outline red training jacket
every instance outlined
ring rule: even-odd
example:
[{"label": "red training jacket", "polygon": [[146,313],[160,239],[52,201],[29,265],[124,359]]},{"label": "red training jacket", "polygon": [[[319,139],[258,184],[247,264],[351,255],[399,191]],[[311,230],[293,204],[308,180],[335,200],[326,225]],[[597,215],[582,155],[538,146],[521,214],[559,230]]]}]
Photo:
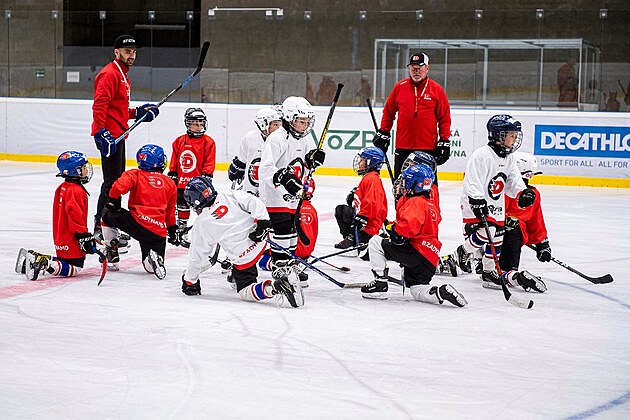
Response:
[{"label": "red training jacket", "polygon": [[310,201],[304,199],[300,212],[300,221],[297,228],[298,232],[298,242],[295,254],[299,257],[305,259],[311,255],[315,247],[318,236],[318,215],[316,210]]},{"label": "red training jacket", "polygon": [[542,211],[540,194],[535,187],[530,186],[529,188],[533,189],[536,195],[534,204],[526,208],[519,207],[517,203],[520,192],[515,199],[505,195],[506,209],[506,219],[511,216],[519,219],[519,227],[522,233],[522,242],[521,246],[528,244],[533,245],[538,243],[547,238],[547,231]]},{"label": "red training jacket", "polygon": [[378,172],[374,171],[370,171],[364,175],[357,188],[354,195],[354,208],[357,214],[363,215],[368,218],[368,222],[364,230],[364,232],[370,235],[377,235],[388,213],[387,200],[382,182]]},{"label": "red training jacket", "polygon": [[53,238],[57,257],[68,259],[81,258],[87,254],[80,249],[75,233],[87,233],[88,194],[83,186],[72,182],[65,181],[55,190],[53,209]]},{"label": "red training jacket", "polygon": [[214,174],[216,159],[216,152],[215,141],[209,136],[204,134],[202,137],[190,137],[187,133],[176,139],[172,145],[172,155],[170,163],[169,171],[177,172],[178,179],[177,188],[185,188],[187,184],[192,178],[202,175],[202,173],[210,174]]},{"label": "red training jacket", "polygon": [[[94,80],[93,122],[91,135],[94,136],[101,128],[107,128],[115,139],[129,128],[128,123],[128,119],[135,119],[136,113],[135,108],[129,108],[131,84],[127,75],[129,68],[118,60],[114,59],[115,60],[103,67]],[[120,65],[120,71],[116,64]]]},{"label": "red training jacket", "polygon": [[435,150],[438,139],[450,140],[451,117],[449,101],[442,87],[436,82],[427,77],[417,85],[412,82],[411,78],[407,78],[397,83],[392,90],[386,102],[383,112],[381,124],[381,130],[391,131],[397,113],[397,120],[395,144],[395,148],[412,149]]},{"label": "red training jacket", "polygon": [[413,196],[411,197],[402,197],[398,202],[396,206],[396,220],[394,223],[394,228],[396,232],[410,239],[410,244],[428,260],[432,264],[437,267],[439,257],[439,253],[442,245],[438,238],[438,226],[441,220],[441,215],[439,210],[430,199],[422,196]]},{"label": "red training jacket", "polygon": [[175,210],[177,189],[171,179],[161,173],[145,171],[138,169],[132,169],[123,173],[121,177],[113,184],[109,194],[109,198],[118,198],[125,194],[130,193],[128,204],[131,214],[138,223],[150,231],[162,237],[167,237],[166,228],[176,224]]}]

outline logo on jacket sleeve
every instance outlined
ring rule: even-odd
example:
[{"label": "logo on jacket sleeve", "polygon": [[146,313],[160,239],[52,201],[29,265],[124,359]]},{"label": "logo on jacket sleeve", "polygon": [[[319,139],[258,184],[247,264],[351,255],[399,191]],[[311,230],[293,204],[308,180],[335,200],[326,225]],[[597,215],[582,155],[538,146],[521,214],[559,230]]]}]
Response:
[{"label": "logo on jacket sleeve", "polygon": [[504,173],[500,172],[493,177],[490,181],[488,185],[488,194],[492,200],[498,200],[504,190],[507,177]]},{"label": "logo on jacket sleeve", "polygon": [[164,187],[164,179],[160,178],[162,177],[153,176],[149,176],[149,184],[155,188],[156,188],[160,189]]},{"label": "logo on jacket sleeve", "polygon": [[228,210],[227,206],[223,205],[221,205],[212,211],[211,216],[215,218],[216,219],[220,219],[226,215],[228,211]]}]

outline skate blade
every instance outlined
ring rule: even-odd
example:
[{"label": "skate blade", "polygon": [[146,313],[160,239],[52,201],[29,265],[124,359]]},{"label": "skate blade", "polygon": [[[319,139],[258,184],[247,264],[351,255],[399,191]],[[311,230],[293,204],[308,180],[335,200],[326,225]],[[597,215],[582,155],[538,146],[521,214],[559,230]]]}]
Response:
[{"label": "skate blade", "polygon": [[18,254],[15,266],[15,272],[18,274],[25,274],[26,268],[25,264],[26,262],[27,250],[23,248],[21,248],[18,253]]},{"label": "skate blade", "polygon": [[386,300],[388,299],[387,295],[383,292],[377,292],[375,293],[362,293],[362,297],[366,299],[381,300]]},{"label": "skate blade", "polygon": [[488,289],[500,290],[502,289],[501,285],[490,282],[483,281],[482,283],[482,287]]}]

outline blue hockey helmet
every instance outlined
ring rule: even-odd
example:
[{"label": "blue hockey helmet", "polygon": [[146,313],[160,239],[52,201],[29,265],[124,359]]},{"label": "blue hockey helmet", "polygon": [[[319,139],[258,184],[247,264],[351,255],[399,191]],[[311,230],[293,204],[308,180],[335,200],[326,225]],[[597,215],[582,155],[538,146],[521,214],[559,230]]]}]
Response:
[{"label": "blue hockey helmet", "polygon": [[57,162],[57,167],[59,171],[58,176],[65,178],[77,178],[83,185],[89,182],[93,174],[92,164],[88,162],[87,156],[84,153],[75,151],[66,151],[59,155]]},{"label": "blue hockey helmet", "polygon": [[162,147],[154,144],[146,144],[139,149],[136,155],[136,157],[138,164],[138,168],[145,171],[163,172],[167,164],[167,159]]},{"label": "blue hockey helmet", "polygon": [[200,177],[195,177],[188,182],[184,191],[184,198],[187,204],[194,210],[200,210],[206,207],[213,205],[218,193],[213,186],[211,181],[208,177],[198,176]]},{"label": "blue hockey helmet", "polygon": [[436,162],[434,156],[428,153],[421,151],[415,151],[410,153],[403,163],[401,170],[402,173],[409,167],[416,164],[424,164],[428,166],[435,172],[436,168]]},{"label": "blue hockey helmet", "polygon": [[510,115],[500,114],[492,117],[488,120],[487,125],[488,137],[489,141],[488,145],[501,157],[505,157],[519,148],[522,142],[522,138],[521,123]]},{"label": "blue hockey helmet", "polygon": [[355,157],[353,163],[353,170],[359,175],[363,175],[371,171],[379,171],[385,160],[384,152],[379,147],[370,146],[362,149]]},{"label": "blue hockey helmet", "polygon": [[428,165],[422,164],[417,164],[406,169],[402,174],[405,196],[412,196],[421,193],[426,193],[430,191],[435,179],[435,173]]}]

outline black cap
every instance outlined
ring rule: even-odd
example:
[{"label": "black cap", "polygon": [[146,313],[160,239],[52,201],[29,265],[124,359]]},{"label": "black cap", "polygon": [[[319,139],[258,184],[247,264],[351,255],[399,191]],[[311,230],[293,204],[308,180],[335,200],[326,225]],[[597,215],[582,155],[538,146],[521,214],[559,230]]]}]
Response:
[{"label": "black cap", "polygon": [[116,39],[114,45],[114,49],[125,48],[137,48],[136,41],[134,37],[130,35],[122,35],[117,38]]},{"label": "black cap", "polygon": [[410,60],[408,66],[413,64],[420,65],[428,65],[429,63],[429,58],[427,54],[423,53],[418,53],[420,54],[413,54],[410,58]]}]

